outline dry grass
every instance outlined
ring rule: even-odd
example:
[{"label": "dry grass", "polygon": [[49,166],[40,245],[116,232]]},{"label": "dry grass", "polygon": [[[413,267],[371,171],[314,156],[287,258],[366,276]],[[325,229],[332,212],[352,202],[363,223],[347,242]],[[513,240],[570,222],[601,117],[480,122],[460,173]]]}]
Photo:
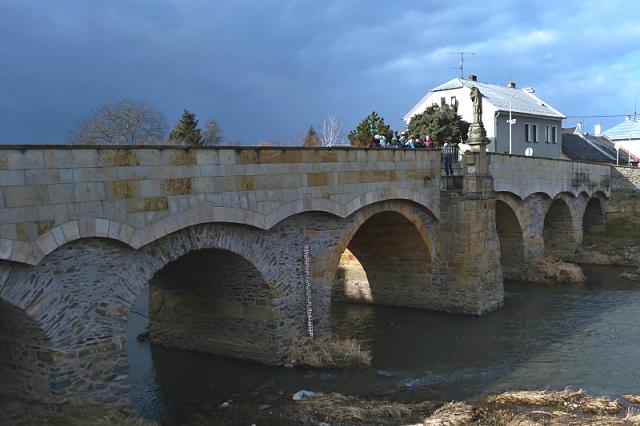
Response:
[{"label": "dry grass", "polygon": [[640,404],[640,397],[639,395],[625,394],[627,395],[622,395],[622,398],[634,404]]},{"label": "dry grass", "polygon": [[332,393],[301,400],[297,403],[304,412],[331,422],[346,422],[350,424],[354,422],[383,423],[390,421],[397,425],[399,420],[407,419],[414,415],[432,411],[435,405],[429,401],[416,404],[409,404],[377,400],[364,400],[336,393]]},{"label": "dry grass", "polygon": [[424,420],[423,425],[426,426],[463,426],[471,424],[477,417],[479,411],[474,407],[462,402],[451,402],[446,404],[437,410],[430,416]]},{"label": "dry grass", "polygon": [[616,254],[610,254],[604,253],[600,251],[594,250],[579,249],[575,256],[574,261],[579,264],[604,265],[624,265],[627,263],[622,255]]},{"label": "dry grass", "polygon": [[620,278],[624,278],[633,281],[640,281],[640,275],[638,274],[634,274],[626,272],[624,272],[619,275]]},{"label": "dry grass", "polygon": [[517,278],[528,282],[551,283],[559,282],[570,283],[580,283],[585,282],[586,278],[582,270],[578,265],[561,261],[554,260],[546,257],[543,257],[531,263],[527,269]]},{"label": "dry grass", "polygon": [[573,391],[568,389],[563,391],[523,391],[505,392],[488,398],[489,403],[501,405],[520,405],[546,407],[560,407],[571,410],[579,410],[585,413],[598,415],[617,414],[623,410],[623,406],[617,402],[605,397],[597,397],[589,396],[583,390]]},{"label": "dry grass", "polygon": [[327,342],[316,341],[308,337],[297,338],[293,341],[288,353],[288,362],[295,366],[306,366],[316,368],[357,369],[370,367],[372,357],[369,351],[362,349],[359,343],[354,339],[338,339]]}]

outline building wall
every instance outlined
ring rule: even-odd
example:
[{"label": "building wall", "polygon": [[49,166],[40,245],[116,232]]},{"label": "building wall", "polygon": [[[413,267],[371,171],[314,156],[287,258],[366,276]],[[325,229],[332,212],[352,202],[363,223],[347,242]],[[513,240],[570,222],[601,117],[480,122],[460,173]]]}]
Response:
[{"label": "building wall", "polygon": [[[525,155],[525,149],[530,146],[533,150],[533,156],[537,157],[554,158],[561,158],[561,146],[562,120],[558,119],[545,119],[514,113],[511,117],[516,119],[516,123],[512,127],[512,154],[517,155]],[[500,153],[508,153],[509,149],[509,125],[507,122],[509,116],[508,112],[501,112],[497,122],[497,141],[490,145],[490,151]],[[538,143],[533,142],[527,143],[525,139],[525,124],[538,125]],[[546,125],[550,126],[550,131],[554,125],[556,128],[556,143],[548,142],[547,144],[544,140],[544,128]]]},{"label": "building wall", "polygon": [[[512,117],[516,119],[516,123],[512,128],[512,155],[524,155],[526,147],[533,147],[535,157],[561,158],[561,143],[562,119],[541,118],[524,114],[512,113]],[[488,147],[488,152],[509,153],[509,126],[507,122],[509,116],[508,111],[500,111],[497,117],[498,110],[488,102],[484,100],[482,117],[487,136],[491,142]],[[420,113],[433,104],[440,105],[440,101],[443,96],[449,106],[452,95],[456,97],[458,104],[458,113],[466,121],[471,123],[473,119],[473,107],[470,97],[470,89],[463,87],[463,88],[434,92],[427,97],[415,112]],[[525,123],[538,124],[538,143],[525,143]],[[556,126],[556,144],[544,142],[544,125]]]}]

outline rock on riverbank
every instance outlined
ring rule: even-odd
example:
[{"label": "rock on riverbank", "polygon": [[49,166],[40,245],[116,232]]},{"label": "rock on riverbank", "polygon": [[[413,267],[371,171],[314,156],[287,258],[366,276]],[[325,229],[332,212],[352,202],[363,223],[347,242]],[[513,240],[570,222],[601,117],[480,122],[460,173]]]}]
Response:
[{"label": "rock on riverbank", "polygon": [[528,265],[526,269],[519,272],[514,272],[510,274],[509,278],[514,280],[538,283],[580,283],[585,282],[586,278],[580,266],[572,263],[556,260],[546,257],[542,257]]}]

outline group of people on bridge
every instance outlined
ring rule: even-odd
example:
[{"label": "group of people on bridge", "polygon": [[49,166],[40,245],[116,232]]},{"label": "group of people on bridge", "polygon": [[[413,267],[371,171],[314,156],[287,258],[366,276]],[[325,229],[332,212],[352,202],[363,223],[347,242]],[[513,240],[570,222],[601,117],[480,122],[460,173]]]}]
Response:
[{"label": "group of people on bridge", "polygon": [[404,131],[399,134],[395,131],[391,140],[387,140],[386,136],[382,135],[374,135],[369,144],[369,148],[408,148],[413,149],[420,148],[433,149],[437,148],[436,144],[429,135],[425,136],[423,140],[419,134],[409,136],[407,131]]},{"label": "group of people on bridge", "polygon": [[[421,149],[435,149],[438,147],[431,137],[427,134],[423,140],[419,134],[409,136],[408,132],[404,131],[399,134],[395,131],[392,138],[388,141],[386,136],[375,134],[368,145],[369,148],[398,148]],[[453,163],[458,162],[458,147],[445,142],[441,147],[441,154],[442,168],[446,175],[453,175]]]}]

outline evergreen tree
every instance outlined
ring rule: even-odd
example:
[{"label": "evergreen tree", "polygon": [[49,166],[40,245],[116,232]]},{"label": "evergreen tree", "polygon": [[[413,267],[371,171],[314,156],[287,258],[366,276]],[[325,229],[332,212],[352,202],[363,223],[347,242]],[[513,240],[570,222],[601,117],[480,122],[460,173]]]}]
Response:
[{"label": "evergreen tree", "polygon": [[408,126],[408,130],[409,134],[420,134],[422,138],[428,134],[437,145],[441,145],[446,142],[455,143],[466,140],[468,136],[468,131],[470,124],[462,119],[457,113],[457,109],[446,105],[441,107],[437,105],[432,105],[423,112],[412,117]]},{"label": "evergreen tree", "polygon": [[322,145],[321,140],[319,136],[313,126],[311,126],[304,137],[302,142],[302,146],[307,147],[318,147]]},{"label": "evergreen tree", "polygon": [[196,118],[195,113],[189,111],[185,109],[181,118],[169,135],[169,141],[175,143],[189,145],[203,145],[203,140],[201,131],[198,127],[198,121]]},{"label": "evergreen tree", "polygon": [[357,125],[356,129],[349,131],[348,138],[352,146],[367,146],[375,135],[385,136],[389,142],[393,135],[390,126],[385,124],[384,118],[380,116],[374,111]]}]

